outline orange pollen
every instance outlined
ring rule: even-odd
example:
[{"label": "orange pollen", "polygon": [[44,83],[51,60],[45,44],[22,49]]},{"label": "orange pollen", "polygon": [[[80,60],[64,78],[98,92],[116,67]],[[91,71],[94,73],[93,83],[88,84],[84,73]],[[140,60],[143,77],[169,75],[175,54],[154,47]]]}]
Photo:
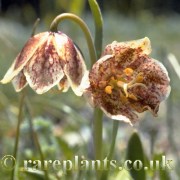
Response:
[{"label": "orange pollen", "polygon": [[109,86],[109,85],[105,87],[105,92],[108,94],[112,94],[112,86]]},{"label": "orange pollen", "polygon": [[136,82],[139,83],[143,82],[143,78],[144,79],[142,74],[140,73],[139,73],[136,78]]},{"label": "orange pollen", "polygon": [[127,76],[131,76],[133,73],[134,72],[133,69],[129,68],[124,69],[123,71],[126,75]]},{"label": "orange pollen", "polygon": [[129,94],[128,97],[136,101],[138,100],[136,96],[133,94]]}]

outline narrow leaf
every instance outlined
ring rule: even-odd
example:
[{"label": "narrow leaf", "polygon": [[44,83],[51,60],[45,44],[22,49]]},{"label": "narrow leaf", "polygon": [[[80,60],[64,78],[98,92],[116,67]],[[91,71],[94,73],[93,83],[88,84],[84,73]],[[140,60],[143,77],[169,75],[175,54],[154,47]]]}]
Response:
[{"label": "narrow leaf", "polygon": [[146,178],[146,174],[144,168],[144,166],[145,162],[143,149],[141,141],[139,136],[137,132],[134,132],[130,138],[129,142],[128,143],[127,156],[127,160],[129,160],[128,168],[130,169],[131,176],[136,180],[145,180]]}]

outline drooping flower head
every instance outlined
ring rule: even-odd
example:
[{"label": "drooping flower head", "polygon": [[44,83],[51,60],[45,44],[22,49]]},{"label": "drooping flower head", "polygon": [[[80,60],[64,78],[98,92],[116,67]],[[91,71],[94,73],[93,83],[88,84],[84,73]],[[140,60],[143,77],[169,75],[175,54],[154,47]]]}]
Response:
[{"label": "drooping flower head", "polygon": [[59,89],[65,92],[71,86],[76,95],[80,96],[82,93],[80,86],[82,78],[85,74],[86,68],[83,58],[80,52],[69,37],[59,31],[60,32],[46,32],[40,33],[30,38],[27,42],[22,50],[16,58],[12,65],[7,72],[4,77],[1,81],[1,83],[7,83],[12,80],[14,86],[16,91],[21,91],[28,83],[32,89],[36,91],[36,93],[41,94],[46,92],[54,86],[58,85]]},{"label": "drooping flower head", "polygon": [[138,119],[137,113],[141,113],[147,110],[151,111],[155,117],[158,111],[160,102],[162,101],[169,95],[170,89],[169,83],[170,81],[168,74],[164,66],[158,61],[149,57],[151,50],[150,41],[147,37],[142,39],[128,42],[119,42],[121,43],[115,41],[111,44],[107,45],[104,51],[102,56],[93,66],[90,72],[89,77],[90,85],[87,89],[86,94],[91,97],[92,103],[96,106],[101,108],[105,113],[107,115],[113,119],[120,120],[127,122],[131,124],[135,123]]}]

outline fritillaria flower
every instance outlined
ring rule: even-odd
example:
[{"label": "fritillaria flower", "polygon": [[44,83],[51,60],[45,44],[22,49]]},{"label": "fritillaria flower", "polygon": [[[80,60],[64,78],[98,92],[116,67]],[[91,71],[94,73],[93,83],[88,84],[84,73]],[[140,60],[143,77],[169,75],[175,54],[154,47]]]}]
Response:
[{"label": "fritillaria flower", "polygon": [[158,111],[160,102],[167,98],[169,94],[170,90],[169,84],[170,80],[167,72],[164,66],[158,61],[149,57],[151,50],[150,41],[147,37],[142,39],[128,42],[119,42],[121,43],[115,41],[111,44],[107,45],[104,51],[102,56],[93,66],[90,72],[89,77],[90,84],[85,93],[90,97],[92,102],[94,106],[99,107],[105,112],[105,114],[113,119],[120,120],[133,124],[138,120],[138,113],[141,113],[147,110],[151,111],[154,116],[157,116]]},{"label": "fritillaria flower", "polygon": [[36,35],[30,38],[27,42],[22,50],[16,58],[12,65],[7,72],[4,77],[1,81],[1,83],[7,83],[12,80],[14,87],[17,92],[21,91],[28,83],[31,88],[39,94],[45,93],[49,90],[54,86],[57,85],[61,91],[67,91],[70,85],[71,86],[76,95],[82,95],[82,92],[80,86],[82,78],[86,71],[86,67],[82,56],[80,52],[74,44],[72,40],[67,36],[61,32],[44,32]]}]

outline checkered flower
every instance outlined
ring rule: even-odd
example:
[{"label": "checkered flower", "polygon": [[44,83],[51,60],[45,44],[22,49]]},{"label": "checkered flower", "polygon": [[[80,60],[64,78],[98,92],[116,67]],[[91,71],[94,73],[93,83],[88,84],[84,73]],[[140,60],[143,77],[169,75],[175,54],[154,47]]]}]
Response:
[{"label": "checkered flower", "polygon": [[67,36],[61,32],[44,32],[36,35],[30,38],[27,42],[22,50],[16,58],[12,65],[7,72],[4,77],[1,81],[1,83],[7,83],[12,80],[14,87],[17,92],[21,91],[28,83],[31,88],[39,94],[45,93],[49,90],[54,86],[57,85],[61,91],[67,91],[70,85],[73,90],[77,96],[82,95],[82,91],[80,87],[81,81],[86,71],[86,67],[82,56],[80,52],[74,44],[72,40]]},{"label": "checkered flower", "polygon": [[147,110],[151,111],[154,116],[157,116],[158,111],[160,102],[167,98],[170,92],[170,85],[169,87],[170,80],[167,71],[163,65],[158,61],[149,57],[151,50],[150,41],[147,37],[142,39],[128,42],[119,42],[121,43],[115,41],[111,44],[107,45],[105,49],[101,58],[93,65],[92,69],[89,74],[89,78],[90,84],[85,93],[89,98],[94,106],[99,107],[104,111],[106,115],[113,119],[120,120],[133,124],[138,121],[138,117],[137,113],[141,113]]}]

